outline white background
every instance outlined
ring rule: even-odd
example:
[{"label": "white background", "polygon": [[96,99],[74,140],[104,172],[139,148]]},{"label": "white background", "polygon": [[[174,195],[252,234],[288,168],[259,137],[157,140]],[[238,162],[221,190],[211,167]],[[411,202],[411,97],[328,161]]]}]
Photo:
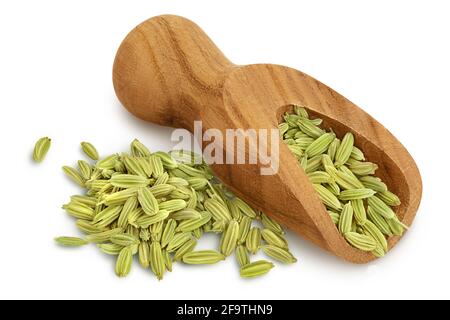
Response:
[{"label": "white background", "polygon": [[[450,248],[449,181],[450,137],[448,128],[450,71],[450,6],[448,1],[190,1],[183,0],[121,1],[17,1],[0,2],[0,135],[1,139],[0,226],[0,298],[98,298],[177,299],[236,298],[258,299],[367,298],[450,298]],[[59,207],[79,189],[66,180],[60,168],[64,164],[72,164],[81,157],[79,141],[92,141],[103,154],[125,150],[130,140],[137,137],[155,150],[169,150],[170,129],[158,127],[133,118],[119,104],[112,88],[111,69],[115,53],[122,39],[136,25],[147,18],[164,13],[183,15],[198,23],[233,62],[240,64],[267,62],[287,65],[303,71],[327,84],[366,110],[393,132],[415,158],[422,174],[424,189],[422,203],[413,226],[396,248],[384,258],[367,265],[352,265],[327,254],[292,234],[288,234],[292,250],[300,261],[296,265],[278,266],[266,277],[248,281],[239,278],[234,258],[213,266],[189,267],[178,265],[160,282],[136,265],[126,279],[116,278],[113,271],[114,260],[102,254],[93,246],[72,250],[58,247],[52,242],[55,235],[78,235],[73,222]],[[53,138],[53,144],[45,162],[40,165],[32,163],[30,156],[35,140],[47,135]]]}]

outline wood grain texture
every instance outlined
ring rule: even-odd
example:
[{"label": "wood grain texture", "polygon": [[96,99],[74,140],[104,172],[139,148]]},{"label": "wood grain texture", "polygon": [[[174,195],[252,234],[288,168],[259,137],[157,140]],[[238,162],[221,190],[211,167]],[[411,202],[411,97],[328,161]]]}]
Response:
[{"label": "wood grain texture", "polygon": [[[279,65],[261,64],[241,66],[231,63],[197,25],[182,17],[166,15],[152,18],[139,25],[126,36],[117,53],[113,71],[114,88],[119,99],[128,110],[139,118],[161,125],[186,128],[192,132],[194,120],[203,120],[203,130],[215,128],[224,133],[226,129],[276,128],[284,112],[290,110],[292,104],[304,105],[312,115],[324,118],[324,126],[333,128],[339,138],[349,131],[355,135],[355,144],[363,150],[368,160],[380,165],[377,174],[402,201],[402,205],[397,208],[397,213],[405,225],[411,225],[419,205],[422,189],[420,174],[411,156],[396,138],[372,117],[341,95],[315,79],[297,70]],[[371,254],[365,253],[348,245],[332,222],[309,181],[286,145],[280,143],[280,164],[278,175],[260,176],[261,164],[224,165],[214,164],[212,168],[217,176],[236,194],[300,235],[339,257],[355,263],[365,263],[376,258]],[[397,243],[400,237],[393,237],[388,241],[391,248]]]}]

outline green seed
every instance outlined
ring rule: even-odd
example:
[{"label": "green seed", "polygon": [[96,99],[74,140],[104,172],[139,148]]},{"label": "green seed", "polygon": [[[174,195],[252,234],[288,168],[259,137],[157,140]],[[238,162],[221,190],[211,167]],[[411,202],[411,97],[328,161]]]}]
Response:
[{"label": "green seed", "polygon": [[347,161],[350,157],[353,149],[354,137],[352,133],[346,133],[339,147],[336,152],[335,159],[335,164],[338,168],[339,167],[346,163]]},{"label": "green seed", "polygon": [[389,191],[383,191],[385,192],[381,192],[376,195],[379,198],[388,205],[391,206],[398,206],[402,203],[401,202],[398,196]]},{"label": "green seed", "polygon": [[63,207],[62,208],[69,214],[74,217],[79,219],[90,220],[93,218],[94,214],[94,209],[84,204],[71,201],[69,204],[63,205]]},{"label": "green seed", "polygon": [[100,202],[103,204],[110,206],[122,204],[124,204],[130,197],[137,196],[137,194],[138,188],[130,188],[123,190],[109,194],[104,196],[102,201]]},{"label": "green seed", "polygon": [[135,237],[133,235],[127,234],[117,234],[112,236],[111,235],[110,241],[114,244],[120,245],[125,247],[127,246],[131,246],[139,243],[139,240]]},{"label": "green seed", "polygon": [[165,210],[161,210],[155,214],[150,216],[150,215],[145,214],[136,219],[136,223],[139,227],[144,228],[146,228],[150,226],[166,219],[169,215],[169,211]]},{"label": "green seed", "polygon": [[278,247],[287,249],[288,246],[286,241],[283,237],[282,235],[276,233],[270,229],[263,229],[261,232],[261,236],[267,243]]},{"label": "green seed", "polygon": [[190,240],[186,242],[178,249],[176,251],[174,255],[174,261],[179,261],[188,253],[193,251],[197,243],[198,242],[194,239],[190,239]]},{"label": "green seed", "polygon": [[263,213],[261,213],[261,221],[263,225],[266,229],[269,229],[276,233],[281,234],[281,235],[284,234],[283,228],[282,228],[280,224],[279,224],[274,220],[265,214]]},{"label": "green seed", "polygon": [[97,204],[97,198],[83,195],[74,195],[72,196],[71,197],[71,201],[80,203],[92,208],[95,208]]},{"label": "green seed", "polygon": [[337,197],[339,196],[341,192],[340,188],[338,184],[334,182],[329,183],[325,184],[325,188],[331,192],[331,193]]},{"label": "green seed", "polygon": [[168,170],[177,168],[178,167],[178,163],[175,158],[171,155],[165,152],[164,152],[159,151],[152,154],[160,158],[164,168]]},{"label": "green seed", "polygon": [[96,149],[91,143],[87,142],[81,142],[81,146],[83,151],[87,156],[93,160],[97,160],[99,159],[99,155]]},{"label": "green seed", "polygon": [[363,153],[360,149],[355,146],[353,146],[350,158],[359,161],[364,161],[365,159],[365,157]]},{"label": "green seed", "polygon": [[153,177],[157,178],[163,174],[164,172],[164,168],[162,163],[161,158],[155,155],[151,155],[149,159],[150,159],[150,164],[153,170],[152,171]]},{"label": "green seed", "polygon": [[202,214],[198,211],[194,209],[187,208],[171,213],[170,218],[178,221],[183,220],[189,220],[198,219],[202,217]]},{"label": "green seed", "polygon": [[121,188],[141,188],[149,186],[150,180],[142,176],[137,175],[125,174],[118,174],[113,176],[112,176],[110,180],[109,181],[113,186]]},{"label": "green seed", "polygon": [[319,155],[312,158],[309,158],[304,172],[309,173],[319,170],[322,164],[322,155]]},{"label": "green seed", "polygon": [[57,243],[63,246],[72,247],[76,247],[83,246],[89,243],[89,242],[83,239],[75,237],[59,237],[55,238],[55,240]]},{"label": "green seed", "polygon": [[42,162],[44,159],[51,145],[51,139],[47,137],[43,137],[38,140],[35,144],[33,152],[33,158],[35,162]]},{"label": "green seed", "polygon": [[324,153],[328,150],[329,145],[335,140],[335,134],[333,133],[324,133],[306,148],[305,153],[309,156],[307,157],[312,157],[323,154]]},{"label": "green seed", "polygon": [[364,176],[374,174],[378,167],[376,164],[369,162],[360,162],[358,163],[354,163],[349,166],[349,169],[355,174],[359,176]]},{"label": "green seed", "polygon": [[163,173],[159,175],[154,184],[155,186],[158,185],[163,184],[167,184],[169,179],[169,176],[167,172],[163,172]]},{"label": "green seed", "polygon": [[139,203],[144,211],[147,215],[154,215],[158,213],[159,209],[158,201],[157,200],[152,193],[149,188],[145,187],[143,188],[139,188],[138,191],[138,199]]},{"label": "green seed", "polygon": [[366,222],[363,226],[363,228],[364,234],[369,235],[376,240],[381,247],[386,253],[388,249],[388,245],[386,240],[382,232],[377,228],[375,224],[374,224],[370,221],[366,221]]},{"label": "green seed", "polygon": [[240,267],[242,267],[250,263],[249,254],[245,246],[244,245],[240,245],[238,246],[237,247],[235,251],[236,257],[236,258]]},{"label": "green seed", "polygon": [[260,229],[256,227],[252,227],[249,232],[246,239],[246,247],[249,252],[253,254],[256,254],[259,249],[260,244],[261,240],[261,233]]},{"label": "green seed", "polygon": [[170,255],[166,250],[162,250],[162,253],[165,266],[166,270],[170,272],[172,271],[172,259]]},{"label": "green seed", "polygon": [[239,198],[235,198],[234,201],[235,205],[240,209],[243,214],[251,218],[256,218],[257,215],[255,211],[249,205]]},{"label": "green seed", "polygon": [[300,118],[297,123],[299,128],[306,134],[311,137],[316,139],[317,138],[321,136],[324,132],[324,131],[314,124],[311,120],[303,118]]},{"label": "green seed", "polygon": [[390,228],[390,229],[394,235],[399,236],[403,235],[404,229],[405,226],[399,221],[397,217],[395,217],[391,219],[386,219],[386,221],[388,224]]},{"label": "green seed", "polygon": [[216,251],[212,250],[203,250],[201,251],[193,251],[188,253],[184,255],[182,259],[184,263],[189,264],[212,264],[216,263],[225,259],[224,255]]},{"label": "green seed", "polygon": [[364,187],[359,181],[347,172],[343,172],[341,169],[345,167],[343,165],[340,169],[340,171],[336,171],[334,177],[333,175],[334,180],[342,189],[346,190],[350,190],[362,188]]},{"label": "green seed", "polygon": [[365,188],[360,188],[362,189],[358,189],[346,190],[342,191],[338,197],[340,201],[345,201],[361,199],[365,199],[371,197],[376,193],[374,190]]},{"label": "green seed", "polygon": [[233,252],[237,245],[237,243],[239,232],[239,224],[237,221],[233,220],[231,221],[230,221],[225,231],[222,236],[220,246],[220,252],[226,256],[229,256]]},{"label": "green seed", "polygon": [[193,231],[201,227],[211,220],[212,217],[210,213],[205,211],[200,216],[200,218],[191,219],[187,220],[181,222],[176,229],[176,231],[185,232]]},{"label": "green seed", "polygon": [[91,166],[87,162],[83,160],[80,160],[76,163],[78,163],[79,172],[80,172],[82,177],[86,180],[90,179],[92,171],[92,170]]},{"label": "green seed", "polygon": [[311,183],[316,184],[320,184],[333,182],[333,180],[327,172],[321,171],[317,171],[309,173],[307,175]]},{"label": "green seed", "polygon": [[284,263],[294,263],[298,260],[287,250],[276,246],[270,245],[265,245],[261,247],[265,254],[274,259]]},{"label": "green seed", "polygon": [[97,244],[97,248],[98,246],[102,252],[107,254],[110,255],[119,255],[123,248],[124,247],[116,244],[108,243],[104,243],[106,244]]},{"label": "green seed", "polygon": [[105,231],[105,229],[104,228],[100,228],[96,226],[90,221],[80,219],[76,221],[76,226],[82,231],[88,234],[92,234],[99,233]]},{"label": "green seed", "polygon": [[115,154],[108,156],[98,161],[95,166],[99,169],[106,169],[110,170],[114,169],[115,166],[118,160],[118,156]]},{"label": "green seed", "polygon": [[327,155],[328,155],[332,163],[335,159],[335,156],[338,148],[339,148],[341,143],[339,139],[335,138],[333,142],[329,145],[329,147],[327,151]]},{"label": "green seed", "polygon": [[241,267],[240,272],[241,277],[246,278],[251,278],[260,276],[268,273],[274,266],[274,264],[265,260],[259,260]]},{"label": "green seed", "polygon": [[380,178],[375,177],[371,176],[363,176],[365,177],[361,177],[360,180],[366,188],[372,189],[373,190],[377,192],[383,192],[387,191],[387,187],[385,183],[382,182]]},{"label": "green seed", "polygon": [[[141,158],[137,157],[123,156],[122,159],[124,165],[128,173],[134,175],[140,176],[146,178],[147,174],[146,173],[141,165]],[[149,164],[150,168],[146,169],[153,173],[153,168],[149,162]]]},{"label": "green seed", "polygon": [[121,206],[111,206],[106,208],[97,214],[95,216],[93,220],[95,226],[100,227],[106,227],[110,225],[112,223],[119,218],[121,212],[123,207]]},{"label": "green seed", "polygon": [[207,199],[204,204],[207,211],[210,212],[215,220],[223,220],[227,222],[231,220],[232,218],[230,212],[229,212],[227,207],[217,200],[215,199]]},{"label": "green seed", "polygon": [[185,232],[181,233],[176,233],[173,237],[169,242],[166,249],[169,253],[172,252],[176,251],[179,248],[185,243],[191,239],[192,239],[192,234],[189,232]]},{"label": "green seed", "polygon": [[131,151],[132,154],[137,157],[147,157],[151,155],[151,153],[148,148],[137,139],[134,139],[130,145]]},{"label": "green seed", "polygon": [[379,258],[384,256],[386,252],[383,249],[380,245],[376,245],[378,246],[372,251],[372,253],[374,256]]},{"label": "green seed", "polygon": [[150,249],[149,245],[147,241],[142,241],[139,245],[138,254],[139,252],[139,261],[141,266],[146,269],[147,268],[149,268],[150,264]]},{"label": "green seed", "polygon": [[163,277],[165,269],[165,265],[161,247],[160,243],[156,242],[152,242],[150,246],[150,265],[151,269],[155,275],[156,275],[158,280],[161,280]]},{"label": "green seed", "polygon": [[341,203],[340,202],[336,196],[324,187],[322,185],[314,184],[313,185],[319,196],[319,197],[324,204],[328,207],[335,210],[339,211],[342,207]]},{"label": "green seed", "polygon": [[352,200],[351,203],[352,206],[354,211],[354,217],[357,223],[362,226],[367,222],[367,216],[366,211],[364,205],[364,203],[362,199],[355,199],[357,200]]},{"label": "green seed", "polygon": [[148,158],[140,157],[139,157],[135,159],[137,163],[145,174],[145,176],[149,178],[151,177],[153,173],[153,169]]},{"label": "green seed", "polygon": [[208,181],[206,178],[200,177],[191,177],[186,179],[191,187],[195,190],[202,190],[208,185]]},{"label": "green seed", "polygon": [[170,200],[163,202],[159,203],[159,209],[161,210],[165,210],[169,212],[173,212],[181,210],[187,207],[187,202],[181,199],[172,199],[174,200]]},{"label": "green seed", "polygon": [[372,208],[374,212],[382,216],[387,219],[392,219],[396,216],[393,210],[380,199],[376,197],[372,196],[367,199],[368,205]]},{"label": "green seed", "polygon": [[124,277],[128,275],[131,269],[132,261],[132,252],[131,248],[127,247],[124,247],[120,252],[117,259],[116,264],[115,271],[117,276],[122,277]]},{"label": "green seed", "polygon": [[[314,141],[314,139],[306,135],[298,136],[298,138],[296,133],[296,137],[292,144],[292,146],[296,146],[299,147],[300,150],[306,150]],[[303,153],[304,152],[300,152],[300,157]],[[291,147],[290,149],[292,150]],[[301,133],[300,131],[299,133]]]},{"label": "green seed", "polygon": [[88,235],[86,236],[86,240],[90,242],[99,243],[101,243],[109,241],[112,236],[123,232],[122,228],[116,228],[114,229],[113,229],[97,233]]},{"label": "green seed", "polygon": [[79,172],[75,169],[69,166],[63,166],[62,168],[65,174],[73,181],[79,185],[79,186],[84,187],[85,183],[85,181]]},{"label": "green seed", "polygon": [[176,221],[172,219],[168,219],[163,231],[161,239],[161,245],[163,248],[167,246],[169,242],[171,242],[175,234],[175,230],[177,225]]},{"label": "green seed", "polygon": [[285,132],[289,129],[289,125],[286,123],[282,123],[278,125],[280,136],[283,136]]},{"label": "green seed", "polygon": [[309,116],[307,110],[306,111],[305,107],[297,105],[294,105],[294,110],[295,114],[296,114],[304,118],[309,118]]},{"label": "green seed", "polygon": [[151,187],[150,186],[150,190],[156,198],[158,198],[166,196],[170,194],[174,191],[176,187],[168,184],[162,184],[158,185],[155,185]]},{"label": "green seed", "polygon": [[377,245],[377,244],[374,239],[368,236],[360,234],[353,232],[348,232],[344,234],[345,239],[351,244],[357,248],[363,251],[372,251],[376,249]]},{"label": "green seed", "polygon": [[343,206],[339,221],[338,228],[341,233],[341,234],[345,234],[351,231],[353,218],[353,209],[350,202],[349,202]]},{"label": "green seed", "polygon": [[389,225],[386,221],[383,216],[379,215],[378,213],[373,210],[371,206],[367,206],[367,216],[371,222],[373,222],[376,226],[384,235],[391,236],[393,235],[390,229]]},{"label": "green seed", "polygon": [[118,226],[123,228],[127,227],[129,217],[132,212],[137,209],[138,205],[138,201],[136,197],[132,196],[126,200],[126,201],[121,211],[120,215],[118,219]]},{"label": "green seed", "polygon": [[243,216],[239,224],[238,238],[237,242],[239,243],[237,244],[243,244],[245,241],[249,232],[251,227],[252,219],[247,216]]}]

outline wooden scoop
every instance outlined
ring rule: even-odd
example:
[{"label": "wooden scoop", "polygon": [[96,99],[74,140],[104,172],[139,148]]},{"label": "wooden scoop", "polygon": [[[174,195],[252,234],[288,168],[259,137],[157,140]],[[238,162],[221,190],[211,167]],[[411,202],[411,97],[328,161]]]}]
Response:
[{"label": "wooden scoop", "polygon": [[[144,22],[131,31],[120,46],[114,63],[113,80],[116,93],[122,104],[137,117],[160,125],[185,128],[192,132],[195,120],[203,120],[203,131],[214,127],[224,133],[227,128],[256,129],[277,127],[283,113],[292,110],[291,104],[303,105],[313,117],[323,118],[323,128],[331,128],[341,139],[346,132],[352,132],[355,137],[355,145],[362,149],[368,160],[378,164],[379,168],[376,173],[401,200],[402,204],[397,209],[397,214],[404,224],[411,225],[419,205],[422,190],[420,174],[411,156],[396,138],[378,122],[354,104],[327,86],[300,71],[279,65],[263,64],[239,66],[230,62],[199,27],[191,21],[177,16],[165,15],[152,18]],[[280,143],[280,165],[277,175],[260,175],[262,164],[212,165],[213,172],[237,195],[300,235],[339,257],[355,263],[365,263],[376,258],[372,254],[363,252],[350,246],[339,233],[297,160],[285,144]],[[396,244],[400,237],[390,237],[389,248]]]}]

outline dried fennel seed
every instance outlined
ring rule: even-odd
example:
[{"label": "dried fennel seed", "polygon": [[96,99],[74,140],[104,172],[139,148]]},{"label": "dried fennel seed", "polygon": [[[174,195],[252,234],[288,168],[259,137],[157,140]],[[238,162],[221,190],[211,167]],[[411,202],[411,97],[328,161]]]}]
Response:
[{"label": "dried fennel seed", "polygon": [[83,151],[87,156],[93,160],[97,160],[99,159],[99,155],[96,149],[91,143],[87,142],[81,142],[81,146]]},{"label": "dried fennel seed", "polygon": [[[372,162],[367,162],[363,152],[354,145],[354,137],[352,133],[346,133],[340,141],[331,130],[328,132],[320,127],[321,119],[311,119],[306,109],[300,106],[294,106],[294,113],[285,113],[283,117],[284,121],[279,124],[279,129],[283,140],[298,160],[300,165],[305,171],[320,199],[327,209],[331,219],[340,232],[350,245],[364,251],[369,251],[378,257],[383,256],[388,250],[386,238],[393,235],[402,235],[406,226],[399,221],[392,207],[400,205],[400,200],[396,195],[389,191],[385,183],[374,174],[378,166]],[[266,252],[281,261],[289,261],[289,255],[279,250],[272,250],[265,246]],[[247,248],[254,248],[251,241],[247,243]]]},{"label": "dried fennel seed", "polygon": [[59,244],[63,246],[71,247],[75,247],[87,245],[89,242],[83,239],[75,237],[67,237],[61,236],[63,237],[59,237],[55,238],[55,241]]},{"label": "dried fennel seed", "polygon": [[35,144],[32,157],[35,162],[42,162],[44,159],[51,145],[51,139],[47,137],[43,137],[38,140]]},{"label": "dried fennel seed", "polygon": [[[192,161],[200,156],[182,150],[169,153],[161,152],[152,152],[139,141],[133,140],[130,153],[115,154],[99,159],[97,151],[92,144],[85,142],[81,144],[84,152],[91,158],[98,161],[92,165],[82,159],[78,163],[78,169],[66,166],[63,168],[66,175],[79,185],[86,189],[86,195],[75,195],[62,207],[70,215],[77,219],[76,226],[86,234],[85,239],[66,237],[61,237],[54,239],[60,244],[66,246],[80,246],[90,243],[95,243],[103,253],[117,257],[115,273],[120,277],[125,277],[130,272],[134,255],[138,256],[139,263],[143,268],[151,270],[159,280],[163,278],[165,271],[172,271],[172,263],[177,262],[189,264],[207,264],[218,263],[234,253],[239,265],[241,276],[247,278],[266,274],[274,265],[270,262],[262,260],[251,263],[250,256],[262,250],[268,257],[286,263],[292,263],[297,261],[289,250],[282,227],[268,216],[255,210],[223,187],[212,175],[206,164]],[[211,250],[195,250],[197,241],[205,233],[215,233],[221,239],[219,247]],[[323,151],[322,143],[317,143],[307,151],[314,155]],[[333,135],[325,139],[325,143],[335,139]],[[173,153],[180,161],[174,160]]]}]

